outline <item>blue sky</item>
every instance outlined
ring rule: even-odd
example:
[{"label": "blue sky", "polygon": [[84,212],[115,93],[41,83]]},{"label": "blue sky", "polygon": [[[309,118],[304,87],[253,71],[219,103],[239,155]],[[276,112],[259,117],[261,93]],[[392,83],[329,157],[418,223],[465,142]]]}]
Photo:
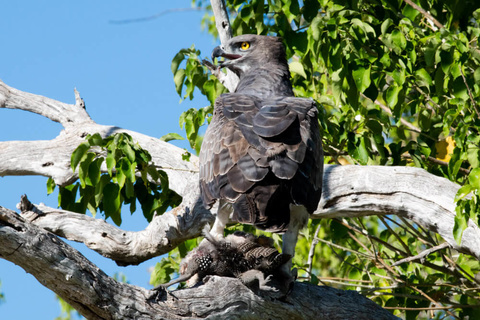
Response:
[{"label": "blue sky", "polygon": [[[218,43],[199,27],[203,12],[197,11],[182,11],[166,13],[157,19],[139,23],[113,24],[109,21],[150,16],[170,9],[191,7],[191,0],[163,1],[54,1],[3,1],[0,7],[2,14],[0,21],[0,79],[14,88],[69,103],[74,103],[73,89],[77,88],[86,103],[87,110],[94,121],[100,124],[114,125],[159,138],[170,131],[183,134],[177,122],[181,112],[192,107],[204,107],[209,103],[197,94],[196,100],[179,103],[180,99],[176,92],[170,67],[171,60],[179,49],[189,47],[194,43],[206,58]],[[10,262],[0,259],[0,274],[1,288],[6,300],[0,304],[0,319],[54,319],[61,311],[53,293],[39,284],[34,277]],[[42,140],[51,139],[58,135],[62,127],[58,124],[35,114],[17,110],[0,109],[0,141],[19,140]],[[0,177],[0,206],[14,209],[22,194],[26,194],[33,203],[43,203],[55,207],[57,203],[56,194],[47,196],[45,177]],[[132,284],[149,288],[149,270],[160,258],[150,260],[138,266],[121,268],[82,245],[69,242],[108,274],[122,272]],[[125,215],[122,227],[127,230],[142,230],[147,223],[139,212],[131,217]],[[179,147],[187,147],[186,142],[178,142]]]}]

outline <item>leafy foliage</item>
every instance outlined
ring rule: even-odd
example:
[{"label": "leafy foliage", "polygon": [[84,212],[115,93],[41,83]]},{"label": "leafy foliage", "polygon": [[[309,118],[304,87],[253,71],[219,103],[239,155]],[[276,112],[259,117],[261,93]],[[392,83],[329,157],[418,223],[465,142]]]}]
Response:
[{"label": "leafy foliage", "polygon": [[81,319],[85,319],[69,304],[64,300],[58,296],[55,297],[58,301],[61,309],[61,315],[57,317],[53,320],[68,320]]},{"label": "leafy foliage", "polygon": [[[137,199],[145,217],[149,222],[155,214],[162,214],[169,207],[176,207],[181,201],[181,197],[168,187],[168,176],[164,171],[156,169],[151,163],[151,155],[134,142],[131,136],[125,133],[119,133],[103,138],[98,134],[87,136],[85,141],[76,148],[71,157],[71,166],[74,171],[78,169],[79,182],[59,188],[59,204],[63,209],[85,214],[87,209],[95,216],[98,209],[105,214],[105,218],[110,217],[117,225],[121,225],[121,209],[123,204],[129,204],[131,213],[135,212]],[[47,183],[48,192],[51,193],[55,187],[54,181],[50,178]],[[101,172],[105,166],[107,173]]]},{"label": "leafy foliage", "polygon": [[[181,49],[172,60],[171,69],[174,76],[175,87],[177,92],[182,99],[193,99],[193,94],[195,89],[199,90],[201,94],[205,95],[210,102],[210,106],[198,109],[192,108],[182,113],[179,121],[180,127],[185,129],[187,138],[192,149],[199,153],[200,148],[202,141],[201,135],[199,135],[200,127],[204,125],[207,119],[212,115],[214,102],[217,96],[226,91],[222,84],[213,76],[208,74],[207,68],[201,64],[200,51],[193,46],[187,49]],[[182,92],[185,87],[185,93]]]},{"label": "leafy foliage", "polygon": [[[327,163],[342,164],[416,166],[462,185],[457,195],[457,215],[454,233],[455,239],[460,240],[469,219],[479,224],[480,156],[480,52],[478,44],[480,15],[480,2],[473,0],[460,1],[416,0],[343,1],[333,0],[234,0],[227,3],[234,35],[249,33],[282,36],[286,46],[295,93],[299,96],[312,97],[321,105],[319,117]],[[368,217],[360,219],[313,221],[298,242],[295,262],[302,277],[308,280],[360,291],[396,314],[408,319],[423,318],[478,318],[480,281],[474,275],[480,271],[479,261],[444,247],[439,237],[398,217]],[[199,61],[200,52],[191,48],[180,51],[171,64],[177,91],[181,97],[193,99],[194,86],[212,102],[223,91]],[[212,113],[190,110],[180,118],[191,144],[198,151],[198,129]],[[217,34],[212,15],[207,13],[202,22],[204,28],[216,38]],[[210,8],[206,0],[192,1],[197,6]],[[428,248],[432,252],[421,256]],[[184,86],[187,92],[182,96]]]}]

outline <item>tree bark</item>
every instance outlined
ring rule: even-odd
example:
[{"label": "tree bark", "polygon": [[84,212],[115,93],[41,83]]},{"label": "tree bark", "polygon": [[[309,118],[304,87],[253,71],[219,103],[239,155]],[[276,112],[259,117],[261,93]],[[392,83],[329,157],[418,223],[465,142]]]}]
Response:
[{"label": "tree bark", "polygon": [[[25,198],[21,203],[21,217],[4,208],[0,208],[0,256],[19,265],[34,276],[44,285],[58,294],[89,319],[115,319],[126,318],[149,319],[185,319],[199,317],[220,317],[228,311],[229,316],[249,319],[261,314],[281,315],[284,319],[299,318],[349,318],[354,311],[357,318],[371,318],[372,314],[379,313],[375,317],[388,319],[392,315],[359,295],[329,288],[297,283],[289,304],[255,295],[236,279],[214,277],[204,285],[162,296],[159,301],[147,300],[151,293],[146,289],[119,283],[107,276],[77,252],[48,231],[71,240],[82,242],[92,249],[122,265],[136,264],[167,252],[183,241],[200,235],[203,225],[213,221],[213,215],[198,202],[197,179],[198,159],[192,155],[189,162],[181,160],[182,149],[147,136],[127,131],[137,141],[152,154],[155,164],[169,173],[171,189],[183,196],[182,204],[169,212],[155,217],[146,229],[138,232],[128,232],[91,217],[40,205],[31,205]],[[454,198],[459,186],[445,179],[432,175],[421,169],[405,167],[351,166],[326,166],[322,199],[312,218],[352,217],[393,214],[407,218],[441,235],[451,247],[480,259],[480,230],[472,221],[464,232],[461,244],[457,244],[452,235],[453,221],[455,214]],[[0,176],[34,174],[54,177],[57,183],[65,184],[77,179],[70,167],[70,154],[86,135],[98,132],[105,136],[124,129],[95,124],[79,103],[71,105],[16,90],[0,82],[0,107],[28,110],[62,123],[64,129],[57,138],[49,141],[0,142]],[[339,311],[348,310],[348,315]]]},{"label": "tree bark", "polygon": [[[13,89],[0,81],[0,107],[27,110],[60,122],[65,127],[58,137],[49,141],[14,141],[0,142],[0,176],[13,175],[42,175],[54,178],[57,184],[64,185],[77,179],[70,166],[70,155],[87,134],[100,133],[103,137],[120,131],[129,133],[140,145],[151,153],[154,164],[168,173],[171,188],[183,197],[182,205],[160,216],[155,216],[148,228],[139,232],[127,232],[105,223],[92,222],[96,219],[38,205],[35,214],[26,216],[34,223],[71,240],[82,242],[99,253],[114,260],[120,265],[136,264],[169,251],[183,241],[200,235],[203,226],[213,220],[213,216],[198,201],[199,191],[196,187],[198,179],[198,158],[192,155],[189,162],[182,160],[183,150],[154,138],[116,127],[99,125],[93,121],[79,103],[72,105]],[[480,259],[480,229],[471,221],[464,232],[461,243],[457,244],[453,237],[455,210],[454,198],[459,186],[445,179],[432,175],[421,169],[408,167],[352,166],[325,166],[322,200],[312,218],[353,217],[376,215],[394,214],[407,218],[432,231],[439,233],[453,248]],[[78,230],[89,230],[90,236]],[[90,235],[97,234],[97,238]]]},{"label": "tree bark", "polygon": [[346,319],[355,314],[356,319],[397,319],[393,315],[354,291],[344,291],[328,287],[321,287],[303,283],[297,283],[291,295],[284,301],[275,300],[259,291],[257,295],[241,283],[239,279],[212,277],[203,285],[193,288],[169,292],[163,291],[156,293],[140,287],[119,282],[108,276],[76,250],[51,233],[26,221],[11,210],[0,207],[0,257],[17,264],[36,277],[38,281],[56,293],[88,319],[196,319],[201,318],[214,319]]},{"label": "tree bark", "polygon": [[[185,240],[199,236],[204,225],[213,221],[213,215],[199,203],[198,179],[198,158],[192,155],[189,162],[181,159],[184,150],[154,138],[116,127],[96,124],[89,116],[78,93],[75,105],[67,104],[12,88],[0,81],[0,108],[19,109],[37,113],[61,124],[64,128],[57,138],[47,141],[14,141],[0,142],[0,176],[15,175],[40,175],[53,178],[58,185],[66,185],[78,179],[70,167],[70,155],[87,134],[99,133],[104,137],[119,132],[127,132],[145,149],[149,151],[156,166],[167,172],[171,188],[183,197],[182,205],[160,216],[155,216],[147,229],[137,232],[126,232],[101,220],[66,211],[28,203],[26,198],[21,201],[21,215],[0,206],[0,257],[17,264],[36,277],[38,281],[59,295],[88,319],[192,319],[196,318],[281,319],[391,319],[395,317],[358,293],[298,282],[286,302],[270,299],[266,292],[255,294],[237,279],[213,277],[203,285],[193,288],[156,294],[146,289],[118,282],[107,275],[57,236],[84,243],[90,248],[122,265],[136,264],[167,252]],[[451,247],[480,259],[480,230],[472,221],[465,230],[460,245],[453,238],[455,207],[454,198],[459,186],[445,179],[434,176],[421,169],[404,167],[327,166],[325,170],[322,200],[312,218],[353,217],[392,214],[407,218],[424,227],[441,235]],[[222,45],[231,38],[231,31],[223,0],[212,0]],[[225,81],[229,90],[233,91],[237,84],[231,72]]]}]

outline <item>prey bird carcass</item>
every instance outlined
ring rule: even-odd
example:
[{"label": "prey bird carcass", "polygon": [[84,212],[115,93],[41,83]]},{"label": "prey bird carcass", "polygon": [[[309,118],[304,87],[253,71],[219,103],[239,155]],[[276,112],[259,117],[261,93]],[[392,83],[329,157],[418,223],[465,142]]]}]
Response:
[{"label": "prey bird carcass", "polygon": [[[199,246],[188,253],[181,263],[179,273],[179,277],[167,283],[159,285],[156,289],[165,288],[180,282],[186,281],[191,286],[202,281],[208,276],[213,275],[235,277],[241,279],[243,283],[252,288],[258,289],[266,284],[271,276],[282,280],[282,276],[280,267],[289,261],[291,256],[280,253],[274,248],[272,239],[264,236],[257,237],[253,235],[240,231],[236,231],[224,238],[218,239],[214,237],[209,233],[208,229],[204,229],[205,241],[202,241]],[[280,285],[290,285],[287,283],[280,283]]]},{"label": "prey bird carcass", "polygon": [[[283,233],[282,253],[293,257],[299,230],[307,224],[309,216],[316,210],[321,196],[323,168],[323,154],[317,116],[317,106],[313,99],[294,97],[285,49],[281,39],[276,37],[255,35],[241,35],[231,39],[222,47],[215,47],[211,58],[224,57],[224,61],[217,66],[206,63],[214,74],[220,75],[220,68],[227,68],[239,77],[239,82],[234,92],[221,95],[215,102],[213,116],[204,137],[200,153],[200,189],[203,202],[208,210],[219,200],[219,207],[215,222],[210,232],[215,239],[223,239],[225,226],[230,220],[254,226],[259,229]],[[282,266],[285,276],[290,275],[291,261]]]}]

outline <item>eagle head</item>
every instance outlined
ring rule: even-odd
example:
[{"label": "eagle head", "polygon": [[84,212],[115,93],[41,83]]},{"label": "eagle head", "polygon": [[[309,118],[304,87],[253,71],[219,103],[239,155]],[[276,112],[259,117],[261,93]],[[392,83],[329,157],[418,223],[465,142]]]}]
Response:
[{"label": "eagle head", "polygon": [[212,59],[219,57],[227,59],[220,64],[220,67],[226,67],[234,72],[241,78],[243,75],[261,68],[267,68],[274,70],[279,68],[288,70],[288,65],[285,52],[285,48],[281,38],[270,36],[255,35],[251,34],[247,34],[234,37],[223,46],[215,47],[212,53]]}]

